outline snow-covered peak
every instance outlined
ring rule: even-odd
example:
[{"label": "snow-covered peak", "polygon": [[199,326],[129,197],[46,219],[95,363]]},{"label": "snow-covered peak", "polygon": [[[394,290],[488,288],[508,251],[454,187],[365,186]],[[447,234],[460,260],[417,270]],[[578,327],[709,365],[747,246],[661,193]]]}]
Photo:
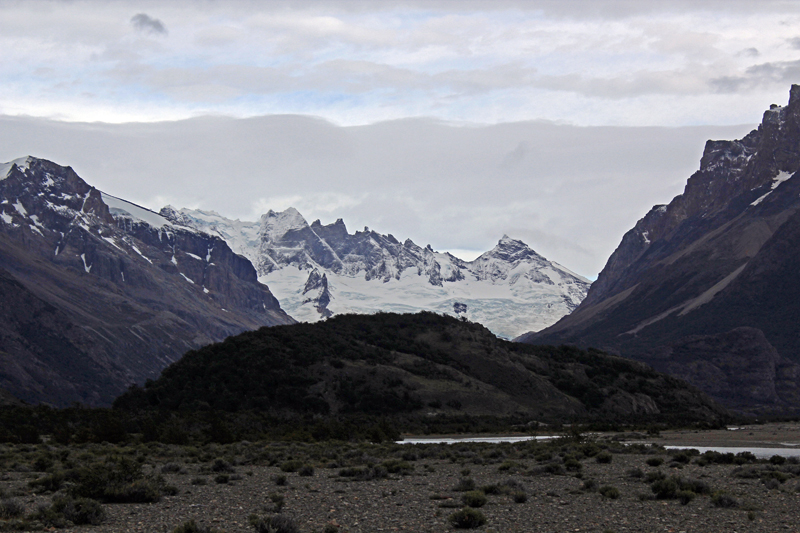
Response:
[{"label": "snow-covered peak", "polygon": [[24,156],[26,157],[19,158],[6,163],[0,164],[0,180],[7,178],[9,173],[15,164],[23,172],[28,169],[30,163],[33,158],[30,156]]},{"label": "snow-covered peak", "polygon": [[507,263],[516,263],[520,261],[528,261],[532,260],[543,261],[547,261],[521,240],[513,239],[504,234],[496,246],[491,250],[481,255],[472,262],[474,264],[492,260],[500,260]]},{"label": "snow-covered peak", "polygon": [[290,207],[281,212],[270,211],[261,217],[262,234],[266,240],[273,241],[278,240],[288,232],[292,230],[302,229],[308,227],[308,223],[300,213],[294,207]]}]

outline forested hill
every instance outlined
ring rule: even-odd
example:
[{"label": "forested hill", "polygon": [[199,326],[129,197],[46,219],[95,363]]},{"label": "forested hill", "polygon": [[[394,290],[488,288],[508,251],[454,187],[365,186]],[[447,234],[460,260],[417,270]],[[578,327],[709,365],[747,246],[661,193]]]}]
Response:
[{"label": "forested hill", "polygon": [[321,323],[260,328],[187,353],[164,371],[159,379],[131,389],[113,403],[116,409],[259,411],[280,415],[309,414],[332,415],[365,414],[374,415],[417,414],[428,415],[522,415],[537,420],[610,420],[719,421],[727,413],[702,393],[643,364],[591,350],[586,351],[571,347],[532,346],[503,341],[479,324],[426,312],[415,314],[340,315]]}]

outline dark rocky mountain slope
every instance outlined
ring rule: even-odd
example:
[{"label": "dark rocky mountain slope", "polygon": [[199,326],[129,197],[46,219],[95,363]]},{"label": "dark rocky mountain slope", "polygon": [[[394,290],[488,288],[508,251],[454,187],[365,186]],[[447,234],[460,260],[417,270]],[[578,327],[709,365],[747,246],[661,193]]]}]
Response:
[{"label": "dark rocky mountain slope", "polygon": [[266,286],[258,282],[255,269],[247,259],[232,252],[223,239],[173,224],[154,213],[101,192],[84,182],[71,168],[30,157],[0,166],[0,387],[30,403],[46,402],[60,406],[81,402],[90,405],[107,405],[130,384],[156,378],[164,367],[177,360],[184,352],[243,331],[269,325],[293,323]]},{"label": "dark rocky mountain slope", "polygon": [[586,351],[571,347],[537,347],[501,340],[480,324],[423,311],[417,314],[337,315],[324,322],[273,327],[245,333],[188,353],[179,361],[166,368],[158,380],[130,390],[115,401],[115,408],[130,410],[257,410],[278,416],[367,414],[374,415],[420,414],[426,416],[463,414],[505,416],[516,415],[551,421],[586,420],[720,422],[727,412],[698,390],[676,379],[654,371],[644,364],[592,350]]},{"label": "dark rocky mountain slope", "polygon": [[800,86],[792,85],[788,106],[771,105],[759,127],[742,139],[733,141],[708,141],[698,171],[689,178],[684,192],[667,205],[656,206],[626,234],[578,309],[546,330],[521,336],[518,340],[530,343],[572,343],[582,346],[592,346],[647,362],[657,369],[687,380],[730,407],[747,411],[797,411],[800,407],[800,277],[800,177]]}]

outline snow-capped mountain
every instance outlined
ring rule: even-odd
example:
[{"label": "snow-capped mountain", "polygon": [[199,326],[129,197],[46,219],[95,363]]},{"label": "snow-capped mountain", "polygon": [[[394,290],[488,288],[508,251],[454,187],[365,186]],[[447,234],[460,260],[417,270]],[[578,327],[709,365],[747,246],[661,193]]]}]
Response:
[{"label": "snow-capped mountain", "polygon": [[250,259],[258,272],[259,280],[267,284],[289,314],[299,320],[312,322],[338,313],[409,312],[428,310],[462,316],[483,324],[499,336],[511,338],[526,331],[542,329],[572,311],[586,295],[590,281],[542,257],[522,242],[503,235],[496,247],[470,262],[417,245],[410,240],[401,242],[391,235],[383,235],[367,228],[350,235],[342,219],[325,226],[318,220],[310,224],[293,207],[281,212],[269,211],[257,222],[230,220],[212,212],[168,207],[161,209],[161,215],[175,223],[201,230],[224,239],[234,251]]},{"label": "snow-capped mountain", "polygon": [[107,405],[131,384],[158,377],[163,368],[180,358],[186,351],[262,326],[293,323],[264,284],[258,282],[256,271],[247,259],[234,253],[223,239],[172,222],[156,213],[100,191],[83,181],[72,169],[30,156],[0,165],[0,387],[29,402],[68,405],[76,400],[91,405]]}]

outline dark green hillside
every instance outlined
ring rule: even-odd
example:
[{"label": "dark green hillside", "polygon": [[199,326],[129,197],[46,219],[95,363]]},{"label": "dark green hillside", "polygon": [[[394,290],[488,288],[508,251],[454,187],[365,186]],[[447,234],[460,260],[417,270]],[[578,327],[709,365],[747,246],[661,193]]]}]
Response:
[{"label": "dark green hillside", "polygon": [[185,354],[183,358],[166,369],[158,380],[130,389],[113,404],[118,409],[261,411],[276,415],[394,415],[398,414],[526,416],[539,420],[607,420],[718,421],[726,412],[698,391],[643,364],[591,350],[586,351],[571,347],[532,346],[502,341],[481,325],[431,313],[407,315],[381,313],[374,315],[341,315],[319,323],[261,328]]}]

